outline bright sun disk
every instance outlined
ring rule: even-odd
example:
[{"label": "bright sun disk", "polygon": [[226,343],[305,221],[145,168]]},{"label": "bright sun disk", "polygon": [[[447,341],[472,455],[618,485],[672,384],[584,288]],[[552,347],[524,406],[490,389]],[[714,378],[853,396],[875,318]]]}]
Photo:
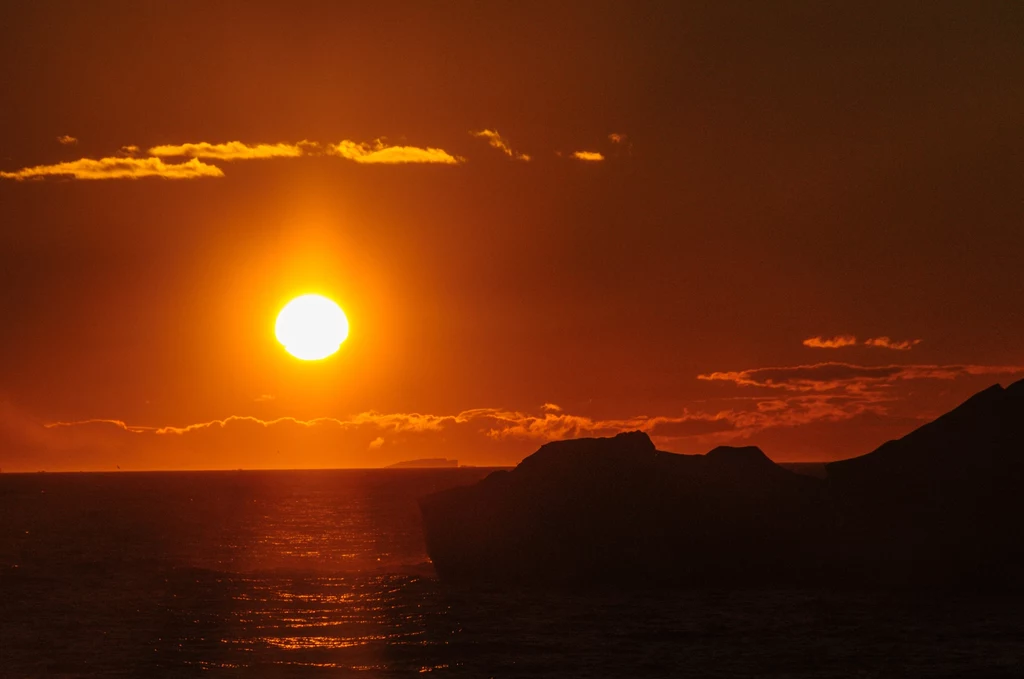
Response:
[{"label": "bright sun disk", "polygon": [[276,319],[275,332],[276,337],[288,353],[302,360],[319,360],[336,353],[349,334],[348,320],[340,307],[333,301],[323,296],[315,294],[307,294],[293,299],[281,310]]}]

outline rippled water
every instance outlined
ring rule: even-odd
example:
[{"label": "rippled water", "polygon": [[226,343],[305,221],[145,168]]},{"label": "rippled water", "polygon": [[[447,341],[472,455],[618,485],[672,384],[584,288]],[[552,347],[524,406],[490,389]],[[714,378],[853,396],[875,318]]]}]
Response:
[{"label": "rippled water", "polygon": [[427,672],[474,677],[606,677],[671,676],[715,677],[1024,676],[1024,624],[1020,599],[799,591],[561,593],[455,588],[437,582],[423,549],[416,496],[479,479],[486,469],[357,471],[0,475],[0,677],[66,676],[403,676]]}]

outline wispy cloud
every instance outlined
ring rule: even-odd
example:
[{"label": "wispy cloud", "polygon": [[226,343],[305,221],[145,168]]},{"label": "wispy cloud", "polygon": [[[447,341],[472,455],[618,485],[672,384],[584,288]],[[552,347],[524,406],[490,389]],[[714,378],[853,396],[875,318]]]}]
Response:
[{"label": "wispy cloud", "polygon": [[[44,425],[49,429],[104,426],[111,430],[143,435],[153,441],[206,440],[212,445],[229,435],[243,441],[259,441],[271,436],[280,441],[292,441],[303,432],[326,441],[360,442],[361,450],[377,450],[385,445],[385,432],[395,436],[407,446],[412,440],[461,441],[478,448],[488,441],[493,445],[527,444],[528,449],[546,441],[577,437],[607,436],[626,431],[643,430],[662,443],[689,441],[710,445],[747,437],[766,428],[798,425],[818,421],[839,421],[852,418],[877,406],[869,402],[828,395],[786,395],[766,398],[746,409],[728,409],[711,412],[696,412],[685,409],[679,414],[650,417],[644,415],[619,419],[595,419],[585,416],[549,411],[538,414],[494,408],[478,408],[451,415],[367,412],[345,418],[324,417],[305,420],[289,417],[263,419],[252,416],[230,416],[220,419],[180,426],[151,426],[129,425],[119,420],[97,419],[72,422],[55,422]],[[204,439],[216,434],[218,439]]]},{"label": "wispy cloud", "polygon": [[[336,156],[362,164],[424,164],[459,165],[467,162],[465,158],[438,147],[392,144],[381,138],[371,143],[348,140],[327,144],[306,140],[296,142],[252,143],[233,141],[213,143],[204,141],[156,145],[144,150],[135,144],[120,146],[116,157],[88,158],[52,164],[42,164],[11,171],[0,171],[0,179],[20,180],[56,176],[90,180],[107,179],[134,179],[144,177],[162,177],[172,179],[187,179],[224,176],[224,170],[206,161],[229,162],[243,160],[304,157],[311,156]],[[492,147],[509,157],[519,161],[531,161],[531,155],[513,149],[509,142],[492,128],[469,132],[472,136],[483,139]],[[600,163],[607,157],[599,151],[580,150],[569,154],[555,152],[560,157],[569,157],[588,163]],[[607,137],[617,148],[613,155],[628,153],[631,146],[625,134],[613,133]],[[62,135],[56,139],[64,145],[77,144],[77,139],[69,135]],[[188,158],[183,162],[166,162],[170,158]]]},{"label": "wispy cloud", "polygon": [[159,145],[148,149],[149,155],[160,157],[187,157],[213,159],[229,161],[243,159],[259,159],[289,157],[298,157],[304,154],[304,148],[310,146],[310,142],[305,141],[294,144],[281,143],[271,144],[246,144],[239,141],[232,141],[224,143],[212,143],[204,142],[173,145]]},{"label": "wispy cloud", "polygon": [[53,429],[71,427],[78,427],[92,425],[109,425],[128,432],[135,433],[154,432],[157,428],[153,427],[130,425],[121,420],[113,419],[108,419],[95,418],[91,419],[70,421],[57,421],[44,424],[45,429]]},{"label": "wispy cloud", "polygon": [[347,140],[343,140],[337,144],[327,146],[327,153],[365,164],[442,164],[453,165],[462,163],[465,159],[453,155],[439,148],[396,145],[388,145],[379,140],[373,144],[359,143]]},{"label": "wispy cloud", "polygon": [[932,379],[951,380],[967,376],[996,375],[1011,375],[1024,373],[1024,366],[948,365],[901,365],[867,366],[834,362],[782,367],[757,368],[739,371],[715,372],[697,376],[700,380],[729,382],[741,386],[769,388],[800,392],[842,390],[857,392],[873,385],[909,380]]},{"label": "wispy cloud", "polygon": [[323,427],[347,430],[369,427],[374,430],[403,434],[441,432],[449,428],[472,424],[476,427],[486,425],[482,430],[488,437],[498,439],[511,438],[552,439],[573,436],[606,434],[635,429],[645,429],[693,420],[707,421],[721,418],[719,414],[686,414],[675,417],[652,417],[642,416],[624,419],[602,420],[559,412],[547,412],[539,415],[496,408],[477,408],[450,415],[415,413],[383,413],[369,410],[346,418],[322,417],[303,420],[295,417],[283,417],[268,419],[247,415],[233,415],[218,419],[179,426],[168,425],[160,426],[130,425],[117,419],[91,419],[45,423],[47,429],[96,425],[105,425],[133,433],[146,433],[158,436],[181,436],[211,430],[222,430],[238,426],[253,426],[263,428],[290,426],[310,429]]},{"label": "wispy cloud", "polygon": [[[813,438],[802,455],[866,452],[880,442],[899,435],[950,407],[948,388],[922,390],[908,383],[915,380],[978,381],[979,376],[1024,375],[1024,366],[954,365],[899,365],[865,366],[843,363],[822,363],[704,374],[699,378],[742,389],[748,393],[711,398],[667,414],[601,418],[568,412],[548,401],[534,413],[486,406],[449,414],[367,411],[348,416],[301,419],[294,417],[262,418],[250,415],[233,415],[208,421],[176,425],[132,424],[114,418],[37,423],[22,415],[0,419],[0,443],[6,430],[24,450],[70,450],[149,451],[138,459],[153,460],[154,455],[177,467],[186,453],[193,468],[214,466],[237,467],[239,462],[271,468],[301,460],[314,466],[363,465],[394,461],[397,454],[431,456],[457,451],[478,460],[511,461],[547,441],[575,437],[608,436],[627,430],[645,430],[662,449],[702,453],[714,445],[742,442],[783,441],[782,453],[805,436],[793,428],[807,427],[806,432],[830,432],[830,442],[838,434],[844,442],[830,451],[813,450]],[[907,400],[911,393],[935,396],[920,402]],[[247,450],[245,459],[224,451]],[[39,458],[25,453],[26,466]],[[381,451],[371,458],[359,457],[368,451]]]},{"label": "wispy cloud", "polygon": [[496,130],[485,129],[478,131],[471,131],[470,134],[475,137],[486,139],[490,146],[500,151],[511,158],[522,161],[530,161],[532,157],[527,154],[521,153],[514,151],[508,143]]},{"label": "wispy cloud", "polygon": [[322,417],[303,420],[288,416],[265,420],[254,416],[244,416],[232,415],[225,418],[179,426],[164,426],[151,428],[152,433],[159,435],[182,435],[202,430],[213,429],[223,429],[234,424],[248,424],[266,427],[277,425],[293,425],[308,428],[324,425],[333,425],[344,426],[348,423],[340,418]]},{"label": "wispy cloud", "polygon": [[803,345],[808,347],[834,349],[860,345],[864,346],[904,351],[909,350],[921,343],[922,339],[915,339],[899,341],[893,341],[887,336],[867,339],[863,343],[859,343],[856,337],[852,335],[840,335],[842,336],[828,337],[816,336],[803,340]]},{"label": "wispy cloud", "polygon": [[99,159],[82,159],[49,165],[41,165],[23,168],[12,172],[0,171],[0,178],[19,180],[41,178],[51,176],[62,176],[85,180],[122,179],[135,179],[147,177],[160,177],[168,179],[192,179],[206,177],[223,177],[223,171],[218,167],[204,163],[197,159],[177,164],[169,164],[158,158],[107,157]]},{"label": "wispy cloud", "polygon": [[923,341],[920,339],[915,339],[899,341],[894,341],[885,335],[880,337],[867,339],[864,343],[867,346],[903,351],[909,350]]},{"label": "wispy cloud", "polygon": [[836,349],[856,345],[857,341],[856,337],[851,335],[842,335],[828,338],[817,336],[806,339],[802,342],[804,346],[815,348],[821,348]]},{"label": "wispy cloud", "polygon": [[423,434],[442,434],[464,428],[481,433],[491,440],[527,439],[540,441],[585,436],[603,436],[631,430],[644,430],[657,437],[672,439],[725,435],[730,437],[773,426],[790,426],[820,419],[844,419],[863,412],[870,404],[857,402],[849,396],[817,394],[797,394],[760,398],[745,410],[732,408],[707,412],[684,409],[680,414],[652,416],[643,415],[618,419],[599,419],[566,413],[552,404],[545,404],[539,414],[495,408],[476,408],[449,415],[414,413],[385,413],[369,411],[344,418],[321,417],[304,420],[292,417],[266,419],[245,415],[234,415],[219,419],[179,426],[153,426],[129,425],[120,420],[96,419],[45,424],[47,428],[105,425],[133,433],[144,433],[160,437],[178,437],[213,430],[226,430],[234,427],[328,429],[349,431],[366,430],[374,433],[369,440],[372,448],[383,444],[382,431],[398,435]]}]

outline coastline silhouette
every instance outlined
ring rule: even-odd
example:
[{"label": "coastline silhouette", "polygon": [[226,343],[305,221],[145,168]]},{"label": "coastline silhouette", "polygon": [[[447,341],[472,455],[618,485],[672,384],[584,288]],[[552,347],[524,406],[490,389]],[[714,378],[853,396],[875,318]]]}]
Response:
[{"label": "coastline silhouette", "polygon": [[391,469],[413,469],[436,468],[457,468],[459,465],[458,460],[443,458],[421,458],[419,459],[405,460],[388,465],[384,468]]},{"label": "coastline silhouette", "polygon": [[1020,538],[1017,498],[1024,480],[1024,379],[1006,388],[996,385],[979,393],[952,411],[867,455],[826,465],[825,479],[799,474],[772,462],[757,447],[718,447],[704,455],[681,455],[657,450],[646,433],[635,431],[611,437],[549,442],[510,471],[496,471],[475,485],[448,489],[420,499],[427,550],[442,580],[558,585],[630,584],[755,586],[764,584],[1014,586],[1024,571],[1024,540]]}]

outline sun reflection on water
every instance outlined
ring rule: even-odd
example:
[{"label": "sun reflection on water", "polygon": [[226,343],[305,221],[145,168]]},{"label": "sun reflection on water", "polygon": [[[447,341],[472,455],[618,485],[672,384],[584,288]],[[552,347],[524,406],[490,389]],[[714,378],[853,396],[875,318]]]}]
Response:
[{"label": "sun reflection on water", "polygon": [[394,662],[396,657],[419,658],[419,662],[407,670],[432,671],[449,667],[451,663],[447,658],[428,665],[422,663],[424,648],[444,649],[459,627],[447,618],[447,604],[438,600],[434,583],[414,575],[376,573],[345,577],[309,575],[300,577],[269,574],[264,578],[242,577],[235,585],[240,589],[231,596],[232,608],[219,620],[226,633],[219,636],[214,654],[272,657],[276,664],[294,663],[312,667],[377,667],[384,658]]}]

